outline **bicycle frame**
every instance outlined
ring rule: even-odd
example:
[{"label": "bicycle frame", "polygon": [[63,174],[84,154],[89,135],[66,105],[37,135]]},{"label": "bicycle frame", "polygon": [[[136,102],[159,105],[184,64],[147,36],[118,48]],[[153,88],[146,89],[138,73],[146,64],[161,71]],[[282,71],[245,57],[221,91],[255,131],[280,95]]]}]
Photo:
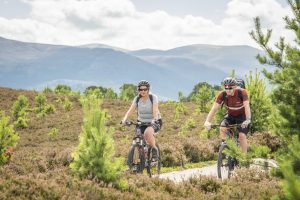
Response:
[{"label": "bicycle frame", "polygon": [[231,125],[226,126],[218,125],[211,125],[211,128],[214,129],[219,127],[223,127],[227,128],[226,135],[227,138],[235,139],[237,145],[239,145],[239,133],[237,128],[242,124],[233,124]]},{"label": "bicycle frame", "polygon": [[[128,126],[133,125],[137,126],[136,127],[135,135],[132,141],[132,144],[130,150],[128,154],[128,165],[131,170],[133,171],[135,170],[131,168],[137,167],[136,173],[137,172],[138,172],[142,173],[145,167],[147,168],[147,172],[150,177],[154,174],[155,174],[152,168],[151,170],[151,167],[156,167],[157,169],[157,174],[159,174],[161,165],[160,160],[160,154],[159,147],[157,144],[158,152],[158,157],[157,161],[152,161],[153,157],[152,156],[152,148],[145,140],[140,128],[142,126],[150,126],[151,124],[152,123],[139,122],[135,122],[129,121],[131,122],[127,122],[124,124]],[[135,149],[138,149],[138,153],[139,161],[137,164],[134,160],[134,156],[138,156],[134,153]]]},{"label": "bicycle frame", "polygon": [[[228,155],[224,154],[224,150],[229,148],[226,143],[226,141],[221,141],[221,143],[219,147],[218,157],[217,168],[218,178],[224,179],[227,175],[227,178],[230,178],[231,170],[232,172],[237,164],[238,166],[238,161],[234,158]],[[239,134],[237,128],[240,124],[235,124],[233,125],[226,126],[216,125],[212,125],[212,128],[222,127],[226,127],[227,129],[226,135],[227,137],[235,139],[236,145],[240,146],[239,145]]]}]

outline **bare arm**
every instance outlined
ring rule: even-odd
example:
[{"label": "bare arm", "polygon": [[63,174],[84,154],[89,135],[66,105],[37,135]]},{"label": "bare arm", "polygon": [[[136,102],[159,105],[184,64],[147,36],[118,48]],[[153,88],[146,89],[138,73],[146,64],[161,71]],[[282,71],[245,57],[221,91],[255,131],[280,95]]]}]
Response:
[{"label": "bare arm", "polygon": [[220,105],[221,104],[219,104],[215,102],[212,107],[206,119],[207,122],[211,122],[214,116]]},{"label": "bare arm", "polygon": [[156,120],[157,120],[158,110],[158,103],[153,102],[153,119]]},{"label": "bare arm", "polygon": [[136,107],[135,102],[133,102],[130,107],[128,111],[126,112],[125,116],[124,116],[122,121],[125,122],[130,115],[132,114]]},{"label": "bare arm", "polygon": [[249,100],[247,100],[243,102],[244,108],[245,106],[245,111],[246,119],[252,120],[251,119],[251,112],[249,102]]}]

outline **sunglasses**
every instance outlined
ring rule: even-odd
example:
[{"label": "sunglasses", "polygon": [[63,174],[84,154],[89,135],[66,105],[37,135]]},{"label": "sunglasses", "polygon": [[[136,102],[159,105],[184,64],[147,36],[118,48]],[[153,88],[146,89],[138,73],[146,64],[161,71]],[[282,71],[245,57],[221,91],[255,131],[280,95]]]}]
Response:
[{"label": "sunglasses", "polygon": [[144,88],[146,89],[138,89],[138,91],[148,91],[148,88]]},{"label": "sunglasses", "polygon": [[229,88],[225,88],[225,90],[232,90],[234,88],[231,87]]}]

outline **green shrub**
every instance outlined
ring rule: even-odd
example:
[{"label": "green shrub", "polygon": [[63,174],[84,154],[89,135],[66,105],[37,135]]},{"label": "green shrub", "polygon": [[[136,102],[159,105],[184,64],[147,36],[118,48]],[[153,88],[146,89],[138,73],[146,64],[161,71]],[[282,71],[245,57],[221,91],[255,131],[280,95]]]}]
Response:
[{"label": "green shrub", "polygon": [[48,134],[48,136],[53,137],[54,137],[58,134],[59,130],[60,129],[54,128],[52,128]]},{"label": "green shrub", "polygon": [[196,127],[196,125],[194,119],[191,117],[187,120],[186,121],[181,128],[181,132],[180,130],[179,135],[186,135],[186,133],[190,131]]},{"label": "green shrub", "polygon": [[12,107],[12,114],[15,120],[15,124],[17,128],[27,128],[28,126],[28,120],[27,115],[28,105],[29,105],[27,97],[23,96],[25,95],[20,95],[16,101],[14,103]]},{"label": "green shrub", "polygon": [[185,114],[187,113],[187,109],[186,108],[182,102],[179,102],[175,104],[175,109],[174,120],[175,122],[179,119],[181,114]]},{"label": "green shrub", "polygon": [[161,161],[162,159],[162,165],[166,167],[182,166],[182,168],[187,161],[183,148],[181,144],[177,144],[172,146],[170,145],[161,144],[162,154]]},{"label": "green shrub", "polygon": [[84,124],[82,128],[82,132],[80,133],[79,144],[76,149],[73,153],[72,156],[74,160],[70,165],[73,172],[77,175],[82,178],[87,178],[92,179],[99,182],[103,181],[105,183],[113,183],[117,186],[119,182],[120,175],[123,159],[118,158],[114,158],[114,141],[112,136],[113,130],[105,126],[107,113],[100,108],[101,102],[96,96],[92,95],[87,98],[82,100],[84,111]]},{"label": "green shrub", "polygon": [[6,117],[4,113],[5,112],[0,111],[0,165],[4,164],[7,162],[10,155],[7,155],[7,150],[12,147],[15,147],[19,138],[18,134],[14,131],[14,129],[12,125],[9,125],[9,117]]},{"label": "green shrub", "polygon": [[72,91],[71,87],[67,85],[62,84],[58,84],[55,88],[54,91],[55,93],[60,94],[70,94]]},{"label": "green shrub", "polygon": [[104,96],[105,99],[117,99],[118,97],[117,93],[111,88],[108,88]]},{"label": "green shrub", "polygon": [[284,17],[286,24],[286,28],[294,33],[294,39],[295,43],[291,44],[286,44],[283,37],[280,38],[279,42],[275,44],[276,50],[270,47],[269,42],[273,31],[268,29],[266,34],[262,32],[260,21],[258,17],[254,19],[255,25],[255,30],[250,33],[252,37],[262,48],[267,53],[264,55],[258,55],[257,58],[261,64],[272,65],[277,68],[271,72],[264,70],[264,74],[271,82],[275,86],[272,95],[272,103],[277,106],[280,122],[272,122],[276,125],[274,131],[279,135],[280,135],[286,146],[290,144],[288,148],[283,152],[282,156],[284,161],[279,163],[282,170],[283,176],[282,184],[285,195],[284,199],[299,199],[300,195],[300,179],[299,174],[300,164],[300,125],[299,121],[300,117],[300,111],[299,107],[300,103],[300,78],[300,53],[299,46],[300,36],[299,32],[300,26],[299,22],[300,16],[300,4],[299,0],[289,0],[288,2],[293,14],[293,15]]},{"label": "green shrub", "polygon": [[136,95],[137,97],[138,92],[137,94],[137,89],[135,85],[133,84],[123,84],[120,88],[120,99],[123,100],[127,101],[133,99]]},{"label": "green shrub", "polygon": [[18,128],[27,128],[28,126],[28,121],[27,114],[23,114],[23,116],[18,117],[16,121],[15,120],[14,125]]},{"label": "green shrub", "polygon": [[53,104],[47,104],[47,98],[43,93],[39,93],[35,98],[36,103],[36,107],[33,108],[34,112],[36,112],[38,115],[38,117],[42,117],[42,118],[44,117],[48,114],[53,113],[55,112],[55,108]]},{"label": "green shrub", "polygon": [[215,156],[214,147],[212,144],[205,142],[191,141],[187,141],[184,145],[183,147],[184,153],[188,161],[191,162],[196,163],[202,161],[208,161],[213,160]]},{"label": "green shrub", "polygon": [[15,119],[16,119],[20,116],[23,116],[19,113],[26,111],[26,108],[27,110],[29,104],[28,102],[28,98],[26,96],[22,95],[21,95],[19,96],[18,97],[18,98],[14,103],[12,107],[12,114]]},{"label": "green shrub", "polygon": [[67,98],[65,98],[63,104],[63,106],[66,111],[70,111],[72,107],[72,102]]},{"label": "green shrub", "polygon": [[85,95],[87,96],[93,94],[94,94],[100,98],[109,99],[117,99],[117,97],[118,97],[116,92],[111,88],[107,88],[100,86],[89,86],[89,88],[88,86],[84,92]]},{"label": "green shrub", "polygon": [[288,153],[281,156],[279,160],[280,166],[280,171],[281,171],[283,175],[282,186],[284,191],[287,198],[288,199],[299,199],[300,195],[300,141],[298,137],[299,136],[293,136],[293,138],[291,138],[291,143],[288,147]]},{"label": "green shrub", "polygon": [[194,86],[194,87],[192,91],[187,98],[188,101],[194,101],[196,100],[196,96],[200,93],[198,92],[202,93],[206,90],[209,95],[210,95],[210,99],[214,98],[215,94],[215,91],[220,91],[221,89],[221,87],[217,85],[211,86],[213,85],[211,85],[206,82],[200,82],[198,83]]},{"label": "green shrub", "polygon": [[251,118],[251,124],[250,129],[251,133],[264,131],[268,129],[271,122],[271,118],[270,118],[272,110],[272,105],[270,96],[267,91],[265,82],[260,77],[260,73],[256,71],[255,75],[252,75],[252,72],[250,72],[249,76],[246,76],[246,85],[250,100]]},{"label": "green shrub", "polygon": [[227,154],[238,159],[241,166],[244,166],[249,167],[252,162],[252,158],[258,158],[262,157],[264,158],[268,158],[271,150],[266,146],[258,145],[254,145],[256,144],[251,145],[251,149],[250,151],[246,153],[241,150],[240,146],[237,146],[234,140],[230,139],[227,139],[227,144],[229,147],[229,149],[226,149],[225,152]]},{"label": "green shrub", "polygon": [[35,110],[37,113],[41,113],[42,112],[47,100],[46,96],[42,93],[38,93],[38,94],[35,98],[35,99],[37,106]]},{"label": "green shrub", "polygon": [[209,103],[213,99],[214,95],[214,90],[206,85],[202,85],[199,89],[198,93],[196,93],[193,97],[194,101],[198,104],[200,113],[201,112],[208,112],[211,106]]},{"label": "green shrub", "polygon": [[187,97],[185,97],[182,91],[179,91],[178,94],[178,98],[179,102],[186,102],[187,101]]},{"label": "green shrub", "polygon": [[56,112],[55,111],[55,106],[52,104],[48,104],[44,106],[43,110],[45,114],[48,114]]},{"label": "green shrub", "polygon": [[50,87],[46,86],[43,90],[43,93],[52,93],[53,91]]}]

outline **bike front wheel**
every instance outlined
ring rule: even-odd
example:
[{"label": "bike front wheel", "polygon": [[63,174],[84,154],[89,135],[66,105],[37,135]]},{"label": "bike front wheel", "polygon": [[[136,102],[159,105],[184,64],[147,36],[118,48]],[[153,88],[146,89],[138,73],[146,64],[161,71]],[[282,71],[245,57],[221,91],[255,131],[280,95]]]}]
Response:
[{"label": "bike front wheel", "polygon": [[148,152],[148,158],[146,162],[147,162],[147,172],[149,176],[149,177],[158,176],[160,174],[161,168],[161,160],[160,149],[158,144],[156,144],[157,149],[158,151],[156,156],[154,158],[153,155],[153,148],[150,148]]},{"label": "bike front wheel", "polygon": [[229,178],[230,178],[231,170],[232,170],[231,168],[232,158],[224,153],[225,149],[226,149],[229,147],[225,144],[221,144],[220,149],[219,147],[218,157],[217,168],[218,178],[222,179]]},{"label": "bike front wheel", "polygon": [[145,156],[143,147],[139,145],[132,145],[130,149],[128,154],[128,158],[127,163],[130,170],[130,171],[140,173],[142,173],[145,167]]}]

